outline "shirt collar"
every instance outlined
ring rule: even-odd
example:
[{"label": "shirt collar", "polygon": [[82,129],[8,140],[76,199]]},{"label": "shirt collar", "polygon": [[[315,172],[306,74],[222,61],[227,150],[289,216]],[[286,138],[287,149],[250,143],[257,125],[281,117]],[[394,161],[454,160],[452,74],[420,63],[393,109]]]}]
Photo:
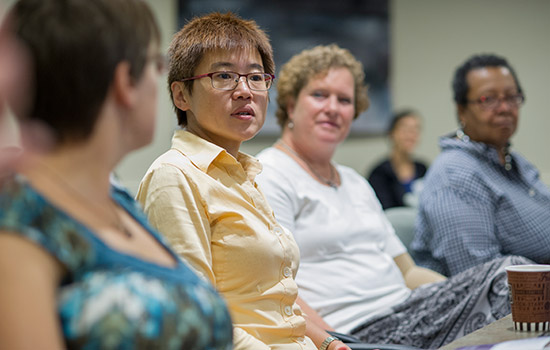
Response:
[{"label": "shirt collar", "polygon": [[255,158],[239,151],[236,159],[224,149],[202,138],[183,129],[175,130],[172,140],[172,147],[180,151],[187,156],[196,167],[207,173],[210,166],[215,162],[228,166],[240,165],[250,180],[253,181],[256,175],[261,172],[262,168],[261,163]]},{"label": "shirt collar", "polygon": [[[497,149],[494,147],[482,142],[478,142],[467,139],[465,140],[454,137],[455,133],[440,137],[439,144],[442,151],[456,149],[460,149],[472,154],[476,155],[477,157],[486,159],[491,161],[496,164],[502,166]],[[509,142],[507,147],[511,148],[511,144]],[[513,153],[510,152],[513,161]]]}]

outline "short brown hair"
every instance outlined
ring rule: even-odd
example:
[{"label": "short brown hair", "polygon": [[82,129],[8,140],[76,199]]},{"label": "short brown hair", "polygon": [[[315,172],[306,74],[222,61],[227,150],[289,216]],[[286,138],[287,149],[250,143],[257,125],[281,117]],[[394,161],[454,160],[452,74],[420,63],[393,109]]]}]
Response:
[{"label": "short brown hair", "polygon": [[353,56],[349,50],[341,48],[334,44],[324,46],[317,46],[311,49],[304,50],[291,58],[282,68],[279,74],[277,85],[277,100],[278,104],[276,115],[278,124],[283,128],[289,118],[287,112],[288,105],[292,98],[296,100],[300,92],[309,82],[311,78],[319,75],[328,73],[330,68],[348,68],[354,79],[354,87],[355,99],[354,103],[355,111],[354,118],[357,118],[359,114],[368,108],[369,104],[369,100],[367,94],[367,87],[364,81],[364,77],[363,65]]},{"label": "short brown hair", "polygon": [[58,143],[86,139],[92,132],[101,108],[107,95],[117,65],[124,61],[129,62],[131,77],[138,80],[144,71],[150,44],[160,44],[160,31],[151,10],[143,0],[18,0],[8,14],[17,37],[27,47],[33,68],[33,90],[29,92],[33,100],[29,109],[29,118],[40,121],[51,128]]},{"label": "short brown hair", "polygon": [[[224,14],[217,12],[200,17],[196,17],[191,20],[174,36],[168,52],[169,60],[168,87],[172,99],[171,83],[196,75],[195,71],[205,53],[218,49],[228,50],[237,49],[257,49],[261,57],[265,73],[274,74],[275,67],[272,48],[267,35],[253,20],[245,20],[230,12]],[[174,105],[179,125],[183,126],[187,124],[186,112],[181,110]],[[191,94],[193,81],[185,81],[185,87]]]}]

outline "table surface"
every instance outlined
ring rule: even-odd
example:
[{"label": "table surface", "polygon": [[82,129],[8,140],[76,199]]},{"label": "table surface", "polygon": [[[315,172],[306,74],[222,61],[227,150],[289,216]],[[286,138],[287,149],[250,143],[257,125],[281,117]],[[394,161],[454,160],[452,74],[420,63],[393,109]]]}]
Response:
[{"label": "table surface", "polygon": [[480,329],[454,341],[440,348],[440,350],[453,350],[463,346],[489,344],[496,343],[505,341],[537,337],[543,333],[543,331],[521,332],[515,331],[511,315],[510,314],[501,319],[494,322]]}]

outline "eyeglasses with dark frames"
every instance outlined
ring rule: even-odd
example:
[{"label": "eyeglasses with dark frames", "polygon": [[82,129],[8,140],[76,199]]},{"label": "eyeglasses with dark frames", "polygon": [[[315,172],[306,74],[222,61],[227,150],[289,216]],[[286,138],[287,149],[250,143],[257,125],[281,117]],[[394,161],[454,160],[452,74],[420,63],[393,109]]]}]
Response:
[{"label": "eyeglasses with dark frames", "polygon": [[275,77],[273,74],[258,72],[243,74],[227,71],[219,71],[215,72],[204,74],[180,80],[181,82],[209,77],[211,80],[212,87],[216,89],[228,91],[233,90],[237,87],[241,77],[245,77],[249,89],[256,91],[266,91],[270,88]]},{"label": "eyeglasses with dark frames", "polygon": [[486,110],[490,110],[495,109],[504,101],[508,106],[513,108],[517,108],[523,104],[526,98],[521,94],[517,94],[509,95],[503,97],[489,96],[482,96],[475,100],[469,100],[466,102],[473,104],[478,104],[482,108]]}]

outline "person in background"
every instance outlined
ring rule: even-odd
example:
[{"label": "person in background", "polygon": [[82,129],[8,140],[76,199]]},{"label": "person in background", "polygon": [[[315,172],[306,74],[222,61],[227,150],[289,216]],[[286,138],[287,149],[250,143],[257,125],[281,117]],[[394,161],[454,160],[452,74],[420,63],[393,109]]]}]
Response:
[{"label": "person in background", "polygon": [[417,113],[411,110],[404,110],[396,113],[390,123],[388,131],[389,139],[391,143],[391,149],[389,158],[384,160],[375,166],[368,176],[368,180],[375,192],[384,209],[395,207],[405,206],[408,204],[404,197],[407,193],[412,194],[414,191],[413,185],[417,179],[421,178],[425,175],[427,167],[424,163],[414,159],[413,154],[414,150],[418,143],[421,129],[421,123],[420,118]]},{"label": "person in background", "polygon": [[320,328],[316,334],[307,326],[307,332],[313,336],[313,341],[306,334],[306,322],[296,302],[298,291],[294,278],[300,261],[298,248],[290,233],[276,221],[272,211],[254,179],[262,167],[256,159],[239,151],[241,144],[255,136],[264,123],[268,104],[268,91],[274,79],[274,66],[272,49],[267,36],[254,21],[243,19],[231,13],[211,13],[191,20],[174,36],[170,48],[170,68],[168,81],[180,128],[174,132],[171,149],[156,159],[142,179],[137,196],[150,220],[159,231],[167,237],[179,255],[188,259],[199,274],[213,283],[228,302],[234,325],[234,349],[275,350],[308,349],[349,349],[342,342],[334,341],[328,344],[329,335]]},{"label": "person in background", "polygon": [[148,224],[137,204],[124,190],[110,185],[110,172],[128,152],[148,144],[153,137],[159,76],[163,68],[158,26],[147,4],[140,0],[20,0],[15,3],[8,15],[16,36],[28,50],[33,80],[27,95],[32,96],[25,120],[42,125],[53,141],[51,148],[30,151],[23,145],[24,153],[15,165],[10,178],[5,178],[0,189],[0,333],[0,349],[230,349],[232,344],[231,320],[225,303],[212,286],[201,279],[171,250]]},{"label": "person in background", "polygon": [[368,105],[362,65],[350,52],[335,45],[328,45],[305,50],[291,58],[281,69],[277,89],[277,118],[282,130],[281,139],[258,155],[264,169],[257,179],[275,213],[277,220],[294,235],[301,252],[300,268],[296,277],[304,309],[310,321],[322,327],[353,335],[368,343],[404,344],[426,349],[437,348],[510,313],[510,308],[504,266],[529,262],[521,257],[508,257],[490,262],[447,280],[438,273],[416,266],[390,225],[374,192],[364,177],[348,167],[336,164],[332,159],[338,145],[346,139],[353,121]]},{"label": "person in background", "polygon": [[471,267],[498,257],[517,255],[526,257],[538,263],[550,263],[550,189],[540,180],[538,170],[517,152],[512,151],[510,140],[517,130],[520,109],[525,99],[525,95],[515,72],[505,58],[491,54],[472,56],[456,69],[452,85],[460,127],[457,131],[440,139],[441,154],[436,158],[425,178],[424,189],[420,196],[419,210],[415,237],[411,244],[412,253],[417,263],[448,276],[454,275]]}]

